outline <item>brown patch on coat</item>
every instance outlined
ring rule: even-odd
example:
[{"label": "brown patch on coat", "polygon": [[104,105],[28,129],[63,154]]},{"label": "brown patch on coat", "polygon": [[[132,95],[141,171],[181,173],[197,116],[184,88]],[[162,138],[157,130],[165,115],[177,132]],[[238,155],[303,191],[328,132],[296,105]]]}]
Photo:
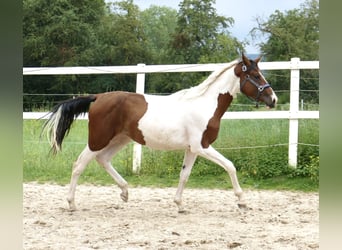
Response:
[{"label": "brown patch on coat", "polygon": [[96,94],[96,101],[90,106],[89,113],[89,122],[88,127],[89,133],[88,142],[89,148],[93,151],[101,150],[103,148],[117,135],[121,134],[125,134],[135,141],[141,144],[145,144],[144,138],[141,132],[138,128],[138,122],[145,113],[147,109],[147,103],[143,95],[139,94],[119,91],[111,92]]},{"label": "brown patch on coat", "polygon": [[208,148],[217,138],[220,126],[220,122],[221,118],[226,111],[230,104],[233,99],[233,97],[228,93],[224,93],[226,94],[221,94],[218,96],[218,100],[217,107],[212,118],[209,121],[206,129],[203,133],[202,137],[201,144],[203,148]]}]

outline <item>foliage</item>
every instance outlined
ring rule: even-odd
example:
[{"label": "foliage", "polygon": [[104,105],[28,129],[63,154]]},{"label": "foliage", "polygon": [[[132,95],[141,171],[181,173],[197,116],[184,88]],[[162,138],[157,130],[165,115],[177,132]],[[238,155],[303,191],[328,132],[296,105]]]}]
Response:
[{"label": "foliage", "polygon": [[[24,66],[66,66],[93,65],[97,64],[96,59],[99,53],[98,38],[95,31],[100,23],[101,18],[104,14],[104,2],[100,0],[75,1],[60,0],[54,1],[30,0],[23,0],[23,60]],[[84,92],[88,91],[89,83],[76,76],[25,76],[23,88],[24,93],[37,94],[42,93],[46,94],[53,93],[63,94]],[[24,110],[30,110],[31,106],[27,104],[31,99],[35,99],[36,105],[41,108],[39,101],[43,103],[57,101],[60,97],[43,97],[39,96],[24,96]]]},{"label": "foliage", "polygon": [[[184,55],[194,55],[181,63],[225,62],[237,58],[239,50],[242,50],[242,44],[230,36],[228,29],[234,19],[217,15],[213,5],[213,0],[200,1],[196,0],[184,0],[179,14],[172,8],[153,6],[141,12],[132,0],[125,0],[112,2],[101,0],[88,0],[83,2],[62,0],[53,1],[31,0],[24,0],[23,4],[24,66],[71,66],[134,65],[139,63],[154,64],[171,64],[180,62],[178,55],[179,47],[174,39],[182,32],[192,37],[191,47],[183,47],[180,52]],[[135,75],[128,75],[83,75],[61,76],[24,76],[24,111],[30,111],[35,108],[41,109],[46,103],[52,104],[65,98],[65,94],[77,94],[94,93],[116,90],[134,91]],[[154,74],[147,77],[148,92],[169,93],[191,85],[198,84],[206,74],[200,73],[191,74]],[[184,24],[184,18],[195,20]]]},{"label": "foliage", "polygon": [[[204,63],[227,62],[234,60],[239,56],[239,52],[243,50],[243,45],[234,38],[230,36],[228,29],[234,22],[233,18],[218,15],[213,5],[215,0],[183,0],[179,5],[180,8],[177,17],[177,24],[175,30],[171,35],[171,40],[168,51],[168,58],[175,64],[189,64]],[[171,93],[181,89],[193,86],[201,82],[209,74],[205,73],[180,73],[176,74],[165,74],[160,77],[160,83],[153,88],[155,92]]]},{"label": "foliage", "polygon": [[168,55],[169,51],[169,45],[171,41],[171,37],[170,34],[174,33],[177,23],[177,11],[173,9],[166,7],[161,7],[156,5],[152,5],[147,9],[140,13],[140,18],[142,23],[144,27],[144,31],[146,35],[146,50],[150,52],[152,56],[151,61],[145,63],[154,64],[170,64],[170,59]]},{"label": "foliage", "polygon": [[[106,5],[103,0],[76,1],[57,0],[59,1],[25,0],[23,3],[24,66],[84,66],[119,65],[136,64],[148,60],[149,55],[145,48],[145,38],[141,22],[138,17],[139,9],[132,1],[124,1]],[[24,110],[29,112],[33,108],[41,108],[42,104],[55,102],[65,98],[62,94],[78,94],[95,93],[114,90],[121,90],[134,91],[134,85],[135,75],[73,75],[69,76],[24,76],[24,92],[31,95],[24,95]],[[37,104],[32,105],[31,100]],[[38,95],[43,94],[48,96]]]},{"label": "foliage", "polygon": [[[117,65],[136,65],[136,64],[149,61],[149,53],[146,49],[146,37],[143,24],[140,19],[140,11],[137,5],[133,4],[133,0],[125,0],[127,1],[115,2],[109,4],[111,11],[107,14],[110,22],[108,28],[113,31],[109,33],[111,36],[104,40],[105,50],[109,50],[114,52],[111,57],[112,62],[110,63]],[[105,29],[101,31],[106,34],[109,29]]]},{"label": "foliage", "polygon": [[82,2],[62,0],[53,1],[33,0],[23,0],[23,26],[24,44],[23,53],[25,66],[76,66],[82,64],[92,64],[96,49],[94,47],[97,43],[97,38],[94,31],[95,27],[99,24],[99,17],[103,15],[104,7],[104,2],[101,0],[87,0]]},{"label": "foliage", "polygon": [[318,185],[319,181],[319,156],[317,155],[310,155],[308,161],[303,165],[299,165],[299,167],[295,169],[292,170],[289,174],[290,177],[298,177],[296,176],[305,177],[309,177],[312,181],[314,183]]},{"label": "foliage", "polygon": [[[253,38],[259,35],[268,37],[266,42],[260,44],[260,49],[265,56],[267,61],[288,61],[293,57],[298,57],[302,60],[307,61],[319,60],[319,4],[318,0],[307,0],[300,8],[287,11],[283,13],[277,10],[266,21],[259,17],[256,18],[257,25],[252,31]],[[318,90],[319,83],[318,70],[303,70],[301,73],[300,85],[302,89],[310,91],[301,92],[301,98],[307,102],[318,103],[319,99],[317,94],[311,90]],[[267,78],[277,90],[288,90],[290,75],[288,70],[284,71],[275,71]],[[282,98],[286,100],[287,98]]]},{"label": "foliage", "polygon": [[258,25],[259,26],[252,31],[255,36],[259,31],[263,35],[269,36],[266,42],[260,44],[262,51],[270,61],[279,60],[290,60],[291,57],[299,57],[303,60],[318,60],[319,32],[319,5],[317,0],[308,0],[303,4],[302,4],[300,9],[295,9],[287,11],[283,13],[277,10],[271,15],[267,21],[263,21],[260,17],[256,19]]},{"label": "foliage", "polygon": [[[218,40],[219,35],[227,35],[227,28],[235,21],[231,18],[217,15],[216,10],[213,6],[214,0],[185,0],[180,3],[180,9],[178,15],[177,25],[175,33],[174,32],[171,47],[173,48],[172,53],[176,63],[198,63],[203,56],[207,56],[218,51],[221,47],[223,40]],[[235,47],[231,53],[235,51],[234,57],[238,55],[238,47]],[[223,55],[223,61],[236,58],[228,58],[229,54],[227,55]]]}]

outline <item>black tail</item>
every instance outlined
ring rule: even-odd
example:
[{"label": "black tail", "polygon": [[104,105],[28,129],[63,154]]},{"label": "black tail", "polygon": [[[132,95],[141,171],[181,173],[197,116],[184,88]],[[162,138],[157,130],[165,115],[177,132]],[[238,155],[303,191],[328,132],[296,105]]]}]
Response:
[{"label": "black tail", "polygon": [[80,114],[87,113],[89,109],[90,103],[96,100],[96,96],[92,95],[79,97],[73,99],[67,100],[58,104],[54,107],[50,113],[51,114],[49,118],[45,123],[43,127],[43,131],[47,132],[48,139],[54,154],[61,150],[61,145],[64,138],[69,132],[73,122]]}]

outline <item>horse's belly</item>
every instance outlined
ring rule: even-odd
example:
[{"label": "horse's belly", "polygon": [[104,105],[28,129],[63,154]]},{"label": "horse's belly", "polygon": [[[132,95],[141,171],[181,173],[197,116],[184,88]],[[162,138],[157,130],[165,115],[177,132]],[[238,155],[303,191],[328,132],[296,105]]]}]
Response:
[{"label": "horse's belly", "polygon": [[171,124],[161,123],[145,123],[143,122],[139,124],[142,131],[144,137],[145,145],[149,147],[154,149],[165,150],[169,150],[184,149],[189,146],[188,137],[185,127],[176,127]]},{"label": "horse's belly", "polygon": [[161,142],[160,140],[155,140],[155,138],[151,138],[146,140],[146,146],[152,149],[163,150],[174,150],[185,149],[189,147],[189,145],[185,143],[180,141],[170,140],[169,141],[165,140],[165,142]]}]

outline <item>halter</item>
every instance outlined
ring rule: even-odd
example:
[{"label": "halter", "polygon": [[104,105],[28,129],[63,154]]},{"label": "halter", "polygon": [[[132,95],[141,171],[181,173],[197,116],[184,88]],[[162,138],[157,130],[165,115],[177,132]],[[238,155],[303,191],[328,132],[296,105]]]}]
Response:
[{"label": "halter", "polygon": [[[247,74],[245,78],[240,85],[240,90],[242,93],[242,89],[248,80],[248,82],[249,82],[257,88],[258,92],[257,96],[253,100],[253,98],[246,95],[249,99],[256,102],[256,106],[258,109],[259,103],[259,99],[263,91],[267,88],[271,87],[269,83],[267,81],[265,85],[261,85],[252,78],[251,78],[249,74]],[[248,70],[247,66],[244,63],[242,66],[242,70],[243,72],[247,72]]]}]

